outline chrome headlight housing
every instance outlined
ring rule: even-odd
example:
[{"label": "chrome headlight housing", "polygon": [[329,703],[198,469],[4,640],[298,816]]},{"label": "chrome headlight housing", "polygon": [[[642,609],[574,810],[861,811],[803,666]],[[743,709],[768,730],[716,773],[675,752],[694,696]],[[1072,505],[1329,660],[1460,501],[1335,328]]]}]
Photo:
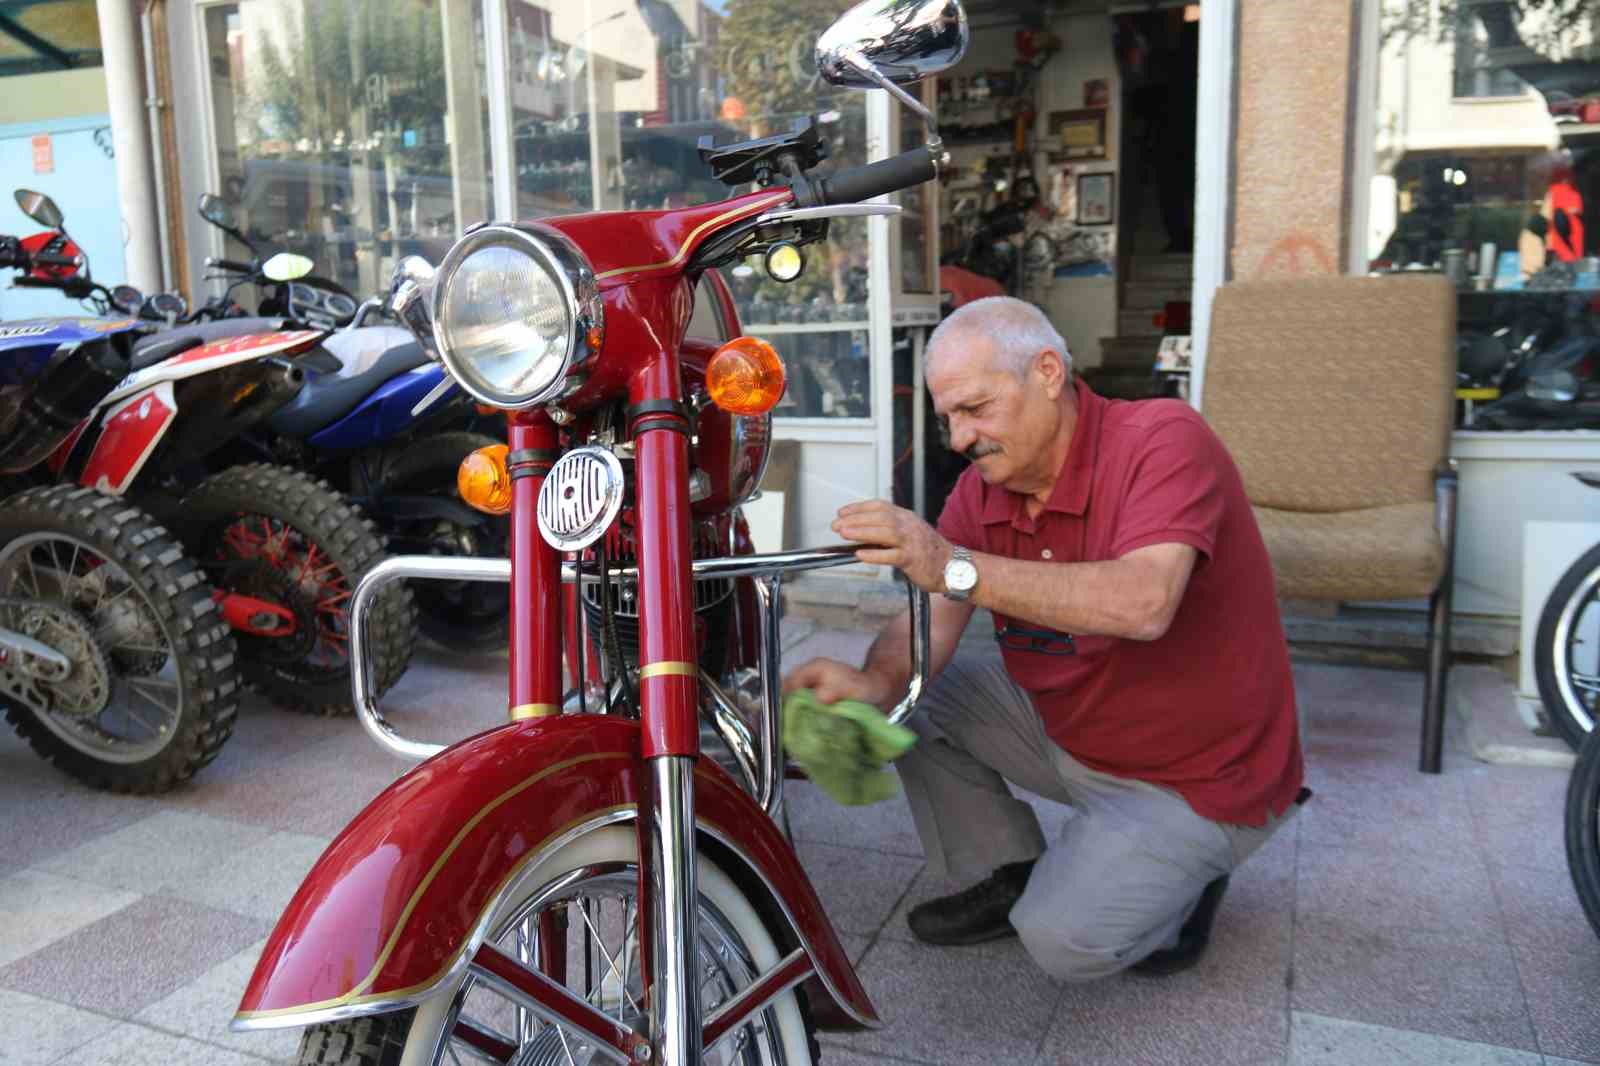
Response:
[{"label": "chrome headlight housing", "polygon": [[498,408],[522,409],[550,401],[561,394],[569,374],[599,352],[603,337],[603,309],[591,267],[576,245],[556,230],[540,229],[537,233],[504,224],[479,227],[456,242],[439,268],[433,287],[433,333],[442,363],[464,390],[480,402]]},{"label": "chrome headlight housing", "polygon": [[733,416],[733,456],[730,492],[734,505],[742,505],[754,497],[765,475],[771,456],[772,430],[772,416],[770,411],[763,414]]}]

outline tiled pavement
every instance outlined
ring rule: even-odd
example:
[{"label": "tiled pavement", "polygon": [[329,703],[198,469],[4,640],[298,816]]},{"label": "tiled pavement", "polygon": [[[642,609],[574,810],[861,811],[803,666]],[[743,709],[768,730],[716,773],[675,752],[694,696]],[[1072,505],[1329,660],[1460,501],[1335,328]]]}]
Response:
[{"label": "tiled pavement", "polygon": [[[1014,942],[940,951],[913,942],[903,920],[910,903],[954,887],[927,876],[903,801],[845,811],[803,784],[789,792],[797,847],[887,1024],[872,1034],[823,1038],[823,1060],[831,1066],[902,1063],[1404,1064],[1527,1066],[1600,1061],[1600,948],[1573,896],[1561,843],[1565,771],[1473,763],[1456,722],[1442,777],[1414,772],[1419,675],[1307,664],[1297,668],[1315,800],[1233,879],[1206,961],[1193,972],[1161,981],[1127,977],[1072,987],[1043,978]],[[190,787],[157,800],[102,796],[79,788],[42,764],[9,732],[0,737],[0,1065],[249,1066],[293,1060],[296,1033],[230,1034],[226,1024],[274,917],[321,848],[361,805],[405,767],[377,750],[353,722],[305,719],[250,701],[225,754]],[[503,699],[503,658],[468,660],[425,651],[385,704],[403,730],[451,739],[494,723]],[[866,647],[858,634],[818,632],[788,651],[790,663],[813,652],[858,658]],[[1455,688],[1500,684],[1491,670],[1458,667]],[[1041,804],[1047,834],[1067,815]]]}]

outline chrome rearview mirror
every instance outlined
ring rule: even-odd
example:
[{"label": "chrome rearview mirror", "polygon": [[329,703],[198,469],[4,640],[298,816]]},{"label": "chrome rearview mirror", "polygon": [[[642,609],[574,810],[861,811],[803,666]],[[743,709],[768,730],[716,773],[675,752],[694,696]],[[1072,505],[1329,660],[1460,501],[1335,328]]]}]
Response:
[{"label": "chrome rearview mirror", "polygon": [[63,214],[54,201],[48,196],[33,190],[19,188],[15,190],[14,197],[19,208],[32,220],[51,229],[59,229],[63,221]]},{"label": "chrome rearview mirror", "polygon": [[845,12],[818,40],[816,47],[817,69],[827,82],[844,87],[886,89],[925,119],[931,131],[937,133],[934,117],[920,101],[900,88],[945,71],[961,60],[970,38],[965,13],[958,0],[864,0]]},{"label": "chrome rearview mirror", "polygon": [[387,310],[410,330],[428,356],[438,362],[439,358],[433,334],[431,311],[431,293],[435,272],[434,266],[421,256],[411,255],[403,258],[396,264],[387,299]]}]

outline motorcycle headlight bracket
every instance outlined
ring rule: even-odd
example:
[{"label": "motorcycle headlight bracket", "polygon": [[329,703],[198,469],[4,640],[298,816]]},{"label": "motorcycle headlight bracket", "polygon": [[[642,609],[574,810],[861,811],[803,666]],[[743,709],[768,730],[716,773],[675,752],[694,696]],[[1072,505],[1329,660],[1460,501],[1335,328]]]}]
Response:
[{"label": "motorcycle headlight bracket", "polygon": [[[561,397],[572,371],[589,363],[598,353],[603,341],[603,308],[593,272],[585,256],[569,238],[554,229],[540,227],[537,232],[511,225],[484,225],[463,236],[450,249],[438,270],[432,293],[432,331],[442,364],[464,390],[482,404],[504,409],[526,409]],[[510,392],[496,387],[463,353],[462,345],[452,342],[451,330],[456,324],[447,313],[453,284],[459,280],[461,267],[475,254],[493,247],[505,248],[527,257],[556,286],[568,326],[558,368],[530,391]]]}]

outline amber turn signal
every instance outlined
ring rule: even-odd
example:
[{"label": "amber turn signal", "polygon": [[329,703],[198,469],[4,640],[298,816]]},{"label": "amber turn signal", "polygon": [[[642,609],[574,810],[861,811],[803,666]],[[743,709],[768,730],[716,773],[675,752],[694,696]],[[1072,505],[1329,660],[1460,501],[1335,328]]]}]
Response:
[{"label": "amber turn signal", "polygon": [[457,480],[459,496],[470,506],[485,513],[500,515],[510,512],[512,501],[512,485],[507,466],[508,445],[496,444],[477,449],[466,456],[459,466]]},{"label": "amber turn signal", "polygon": [[734,414],[760,416],[775,407],[785,392],[785,370],[778,352],[767,342],[756,337],[742,336],[729,341],[718,348],[707,365],[706,386],[712,400],[719,408]]}]

